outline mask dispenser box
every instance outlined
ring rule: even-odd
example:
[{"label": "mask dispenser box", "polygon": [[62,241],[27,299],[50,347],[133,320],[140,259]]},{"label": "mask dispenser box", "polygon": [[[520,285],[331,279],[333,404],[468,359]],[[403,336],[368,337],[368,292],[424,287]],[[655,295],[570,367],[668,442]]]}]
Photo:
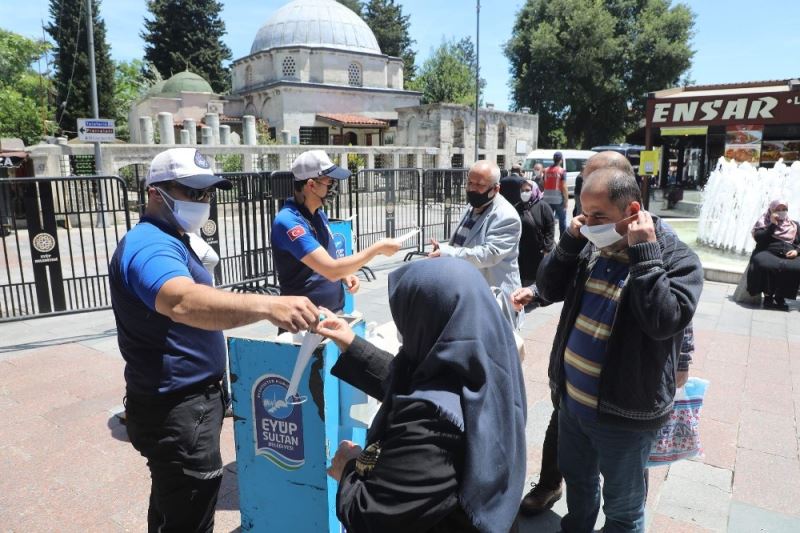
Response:
[{"label": "mask dispenser box", "polygon": [[[240,337],[228,337],[228,346],[231,369],[235,442],[242,531],[264,532],[281,531],[297,533],[341,532],[341,526],[335,514],[335,503],[338,484],[325,473],[341,440],[352,440],[363,447],[367,428],[366,424],[351,417],[358,414],[368,399],[364,393],[332,376],[330,372],[340,353],[334,342],[323,340],[319,345],[315,334],[305,334],[310,337],[313,350],[305,361],[300,360],[303,343]],[[359,316],[345,315],[357,335],[365,335],[364,322]]]}]

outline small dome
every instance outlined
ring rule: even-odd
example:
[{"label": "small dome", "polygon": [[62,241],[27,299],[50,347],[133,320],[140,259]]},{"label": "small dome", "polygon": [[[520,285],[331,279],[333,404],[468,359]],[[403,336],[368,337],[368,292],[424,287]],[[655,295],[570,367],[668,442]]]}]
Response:
[{"label": "small dome", "polygon": [[176,95],[185,92],[213,93],[214,92],[209,83],[202,77],[189,71],[185,71],[174,75],[164,82],[160,89],[160,95],[172,94]]},{"label": "small dome", "polygon": [[380,54],[381,50],[373,33],[366,23],[356,13],[334,0],[293,0],[276,11],[259,30],[251,47],[251,53],[278,47],[297,45],[335,48],[350,51],[366,53]]},{"label": "small dome", "polygon": [[144,93],[148,96],[153,96],[161,94],[163,90],[163,87],[167,80],[160,80],[155,83]]}]

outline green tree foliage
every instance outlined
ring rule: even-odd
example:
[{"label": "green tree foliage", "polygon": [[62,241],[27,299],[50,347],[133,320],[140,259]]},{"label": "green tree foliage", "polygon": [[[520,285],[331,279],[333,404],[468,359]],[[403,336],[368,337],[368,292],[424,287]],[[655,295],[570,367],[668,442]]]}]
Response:
[{"label": "green tree foliage", "polygon": [[0,137],[19,137],[28,145],[36,143],[52,124],[47,122],[50,115],[47,110],[49,81],[32,70],[31,64],[43,55],[49,48],[46,42],[33,40],[0,28]]},{"label": "green tree foliage", "polygon": [[134,103],[146,93],[153,83],[152,79],[149,77],[150,71],[144,61],[137,59],[130,61],[123,61],[115,63],[115,106],[117,113],[115,118],[116,134],[119,139],[128,141],[130,136],[128,117],[130,109]]},{"label": "green tree foliage", "polygon": [[540,116],[540,144],[547,146],[565,145],[586,147],[619,140],[642,120],[647,92],[677,85],[690,67],[693,54],[690,44],[695,18],[688,6],[679,2],[671,6],[670,0],[527,0],[517,15],[512,37],[505,46],[505,53],[511,64],[511,81],[512,97],[516,108],[529,107]]},{"label": "green tree foliage", "polygon": [[404,63],[404,80],[412,80],[415,75],[415,61],[416,53],[412,47],[415,41],[410,36],[409,32],[410,22],[410,16],[403,14],[402,7],[393,0],[370,0],[364,4],[362,16],[375,35],[382,52],[388,55],[402,58]]},{"label": "green tree foliage", "polygon": [[360,16],[362,16],[363,5],[360,0],[336,0],[340,3],[344,5],[353,11]]},{"label": "green tree foliage", "polygon": [[[92,106],[86,22],[86,2],[82,0],[50,0],[49,9],[51,20],[46,29],[54,41],[55,86],[57,94],[55,119],[61,132],[69,136],[76,136],[77,118],[93,117]],[[114,106],[114,69],[106,39],[105,23],[99,18],[100,0],[92,0],[93,30],[99,111],[101,117],[111,118],[117,115]]]},{"label": "green tree foliage", "polygon": [[166,78],[188,69],[206,79],[217,93],[224,94],[230,91],[230,71],[223,67],[223,61],[231,59],[231,50],[223,43],[222,38],[226,32],[224,23],[220,17],[222,3],[216,0],[148,0],[147,5],[153,19],[145,19],[145,30],[140,34],[145,42],[145,60],[153,64],[159,73]]},{"label": "green tree foliage", "polygon": [[475,70],[474,49],[468,38],[457,42],[452,40],[443,42],[424,63],[417,77],[408,87],[423,92],[422,102],[426,104],[443,102],[470,105],[474,106],[475,100]]}]

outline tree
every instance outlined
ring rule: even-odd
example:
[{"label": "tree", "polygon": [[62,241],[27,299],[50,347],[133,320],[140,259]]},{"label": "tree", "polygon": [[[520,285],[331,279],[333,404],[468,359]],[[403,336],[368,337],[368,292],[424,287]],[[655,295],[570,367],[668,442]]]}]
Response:
[{"label": "tree", "polygon": [[[86,2],[82,0],[50,0],[49,9],[51,20],[46,29],[54,41],[55,86],[57,94],[56,121],[61,132],[65,134],[76,134],[77,118],[93,117],[86,25]],[[99,18],[100,0],[92,0],[92,5],[94,46],[99,112],[101,117],[113,117],[117,114],[114,105],[114,69],[106,39],[105,23]]]},{"label": "tree", "polygon": [[145,60],[153,64],[159,73],[166,78],[188,69],[206,79],[217,93],[224,94],[230,90],[230,71],[223,67],[223,61],[231,59],[231,50],[223,43],[222,38],[226,32],[224,23],[220,17],[222,3],[216,0],[148,0],[147,7],[154,18],[145,20],[145,30],[140,34],[145,42]]},{"label": "tree", "polygon": [[437,48],[425,62],[421,68],[418,77],[410,84],[410,88],[423,92],[422,103],[427,104],[441,102],[474,105],[475,101],[475,86],[474,65],[471,67],[461,42],[445,41]]},{"label": "tree", "polygon": [[121,140],[129,141],[130,131],[128,121],[128,116],[131,106],[152,86],[153,81],[150,77],[150,71],[144,61],[137,59],[128,62],[124,61],[115,63],[115,92],[114,96],[117,113],[115,121],[116,136]]},{"label": "tree", "polygon": [[353,11],[362,18],[363,12],[362,14],[363,5],[360,0],[336,0],[340,3],[344,5]]},{"label": "tree", "polygon": [[48,93],[49,81],[31,69],[31,64],[42,56],[49,48],[47,43],[30,39],[0,28],[0,137],[19,137],[28,145],[33,144],[48,132],[48,127],[52,127],[52,122],[47,122],[48,112]]},{"label": "tree", "polygon": [[[478,72],[478,62],[474,44],[472,41],[471,37],[465,37],[454,43],[453,50],[469,68],[474,85],[476,76]],[[486,85],[486,81],[484,78],[480,78],[480,84],[481,94],[480,101],[483,102],[483,91]]]},{"label": "tree", "polygon": [[382,52],[388,55],[402,58],[404,63],[404,78],[409,81],[414,79],[415,72],[415,59],[416,53],[412,48],[414,41],[409,35],[410,16],[403,14],[401,6],[396,4],[394,0],[369,0],[364,6],[363,18],[375,35]]},{"label": "tree", "polygon": [[529,107],[539,114],[540,143],[544,145],[592,146],[619,140],[643,118],[647,92],[677,85],[690,67],[693,54],[689,44],[695,17],[686,5],[678,3],[670,8],[671,0],[528,0],[517,15],[512,38],[506,43],[505,54],[510,62],[512,98],[516,108]]}]

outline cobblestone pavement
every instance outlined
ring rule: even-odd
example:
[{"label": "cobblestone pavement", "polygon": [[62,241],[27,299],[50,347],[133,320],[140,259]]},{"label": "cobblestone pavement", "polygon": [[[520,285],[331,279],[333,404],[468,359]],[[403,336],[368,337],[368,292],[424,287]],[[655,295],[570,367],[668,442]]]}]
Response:
[{"label": "cobblestone pavement", "polygon": [[[109,311],[0,324],[0,531],[69,531],[84,532],[145,531],[149,480],[144,460],[127,442],[126,430],[111,413],[120,408],[124,387],[113,316]],[[711,380],[701,424],[705,458],[651,470],[647,511],[650,532],[715,531],[748,532],[800,532],[800,337],[800,305],[793,303],[789,313],[741,307],[729,300],[735,286],[707,282],[695,320],[697,351],[691,374]],[[524,363],[528,402],[528,479],[534,482],[538,475],[542,443],[551,408],[545,370],[561,306],[555,305],[530,313],[523,329],[527,353]],[[216,515],[216,531],[233,531],[240,527],[235,452],[231,420],[226,418],[222,439],[226,469]],[[356,304],[368,320],[382,323],[390,318],[386,297],[386,275],[396,262],[376,266],[377,281],[364,284]],[[521,522],[523,532],[556,532],[559,518],[566,510],[564,498],[550,512]],[[275,331],[272,326],[261,324],[225,333],[267,335]]]}]

